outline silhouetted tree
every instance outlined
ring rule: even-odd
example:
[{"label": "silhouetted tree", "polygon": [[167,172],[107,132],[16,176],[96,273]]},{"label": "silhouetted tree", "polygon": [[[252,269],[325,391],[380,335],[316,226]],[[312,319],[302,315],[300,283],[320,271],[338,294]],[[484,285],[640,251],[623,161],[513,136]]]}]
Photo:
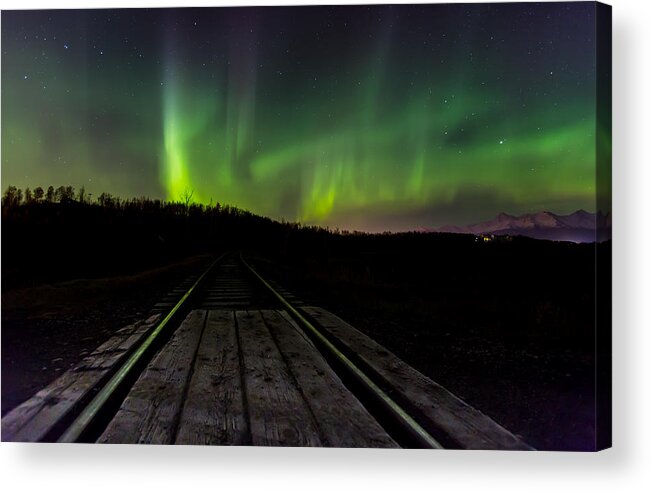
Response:
[{"label": "silhouetted tree", "polygon": [[78,201],[83,204],[85,201],[86,196],[85,189],[83,186],[79,189],[78,194]]},{"label": "silhouetted tree", "polygon": [[46,197],[45,196],[46,201],[50,203],[54,201],[55,197],[55,191],[53,187],[54,186],[49,186],[47,190]]},{"label": "silhouetted tree", "polygon": [[44,194],[43,188],[39,186],[40,187],[36,187],[33,192],[33,197],[35,201],[39,202],[43,200]]},{"label": "silhouetted tree", "polygon": [[74,187],[70,186],[66,186],[63,198],[64,201],[74,201],[75,196],[75,192]]},{"label": "silhouetted tree", "polygon": [[20,205],[22,198],[22,191],[14,186],[9,186],[6,190],[3,196],[2,201],[2,206],[10,208]]},{"label": "silhouetted tree", "polygon": [[26,204],[30,204],[33,201],[32,192],[29,187],[26,187],[24,193],[24,199]]},{"label": "silhouetted tree", "polygon": [[56,189],[54,196],[54,200],[62,203],[66,203],[74,200],[74,188],[71,186],[61,186]]},{"label": "silhouetted tree", "polygon": [[111,194],[103,192],[104,193],[101,193],[97,199],[99,204],[104,207],[112,208],[115,204],[115,202]]}]

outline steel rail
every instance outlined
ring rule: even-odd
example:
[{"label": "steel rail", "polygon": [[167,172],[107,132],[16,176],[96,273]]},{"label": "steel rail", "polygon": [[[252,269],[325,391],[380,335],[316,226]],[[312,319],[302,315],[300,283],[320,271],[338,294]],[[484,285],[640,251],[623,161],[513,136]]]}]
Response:
[{"label": "steel rail", "polygon": [[314,336],[323,347],[357,379],[375,398],[384,408],[412,437],[423,448],[443,449],[443,446],[396,402],[330,341],[307,319],[295,308],[246,262],[240,253],[240,260],[249,270],[280,302],[299,323],[305,329]]},{"label": "steel rail", "polygon": [[157,338],[180,310],[185,306],[186,302],[192,295],[214,266],[222,260],[228,253],[224,253],[212,262],[204,272],[188,290],[161,322],[153,329],[147,337],[118,370],[107,382],[56,441],[63,443],[70,443],[77,442],[96,421],[107,404],[122,387],[126,382],[135,366],[148,354]]}]

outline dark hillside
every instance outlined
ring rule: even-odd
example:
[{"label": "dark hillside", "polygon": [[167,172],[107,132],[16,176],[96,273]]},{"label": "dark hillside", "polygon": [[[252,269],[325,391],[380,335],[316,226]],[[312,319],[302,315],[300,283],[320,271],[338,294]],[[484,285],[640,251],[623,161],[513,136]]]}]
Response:
[{"label": "dark hillside", "polygon": [[[39,285],[58,284],[58,292],[71,280],[126,276],[179,261],[186,257],[240,249],[262,273],[274,279],[306,301],[327,308],[364,331],[431,378],[438,381],[540,449],[590,449],[594,439],[595,253],[608,257],[611,243],[587,244],[545,241],[519,237],[484,238],[471,235],[430,233],[372,234],[342,232],[273,221],[226,205],[205,206],[143,199],[121,200],[105,197],[92,203],[84,199],[10,200],[5,192],[2,211],[2,260],[3,324],[13,329],[12,339],[34,322],[19,316],[6,325],[16,290],[41,292]],[[67,344],[66,329],[55,327],[73,325],[78,315],[61,309],[42,321],[50,345]],[[31,329],[16,353],[25,353],[25,346],[38,346],[38,332]],[[118,307],[99,299],[96,318]],[[83,320],[83,336],[96,341],[89,333],[94,320]],[[47,362],[35,351],[33,370]],[[151,306],[133,304],[130,310],[144,312]],[[121,292],[104,289],[103,300]],[[48,349],[42,357],[62,357]],[[8,339],[3,328],[3,347]],[[23,306],[30,301],[20,295]],[[124,279],[107,283],[121,285]],[[142,285],[158,283],[143,280]],[[152,295],[145,302],[156,302]],[[3,350],[3,374],[6,358]]]}]

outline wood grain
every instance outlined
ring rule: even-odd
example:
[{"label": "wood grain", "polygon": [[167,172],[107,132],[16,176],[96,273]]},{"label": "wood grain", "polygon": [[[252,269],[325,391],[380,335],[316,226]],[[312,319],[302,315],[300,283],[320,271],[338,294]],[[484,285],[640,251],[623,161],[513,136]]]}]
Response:
[{"label": "wood grain", "polygon": [[251,444],[262,446],[323,446],[316,424],[309,408],[303,398],[289,369],[282,358],[259,311],[246,312],[237,310],[236,315],[238,327],[242,361],[244,372],[244,386],[250,421]]},{"label": "wood grain", "polygon": [[195,445],[243,445],[248,443],[248,426],[244,407],[239,358],[239,351],[234,313],[230,310],[215,310],[208,312],[208,317],[195,362],[194,370],[185,402],[175,443]]},{"label": "wood grain", "polygon": [[341,342],[346,348],[355,353],[389,383],[393,391],[412,403],[428,421],[420,423],[435,428],[451,440],[456,447],[467,449],[506,449],[517,450],[532,449],[528,445],[489,417],[470,406],[443,387],[422,374],[404,362],[395,355],[335,315],[321,308],[315,307],[303,307],[302,309],[330,334]]},{"label": "wood grain", "polygon": [[287,364],[298,384],[315,418],[326,446],[339,447],[374,448],[380,447],[389,448],[397,448],[397,444],[344,385],[311,342],[285,311],[262,311],[262,315],[274,338]]},{"label": "wood grain", "polygon": [[75,410],[82,399],[89,397],[92,390],[107,379],[115,368],[121,364],[145,335],[153,328],[160,319],[158,314],[120,329],[107,341],[87,356],[73,368],[63,374],[48,386],[26,401],[15,408],[2,418],[2,441],[34,442],[43,440],[52,429]]},{"label": "wood grain", "polygon": [[205,323],[206,310],[193,310],[180,325],[170,340],[152,360],[132,388],[114,417],[98,440],[101,443],[135,443],[168,444],[173,442],[191,370]]}]

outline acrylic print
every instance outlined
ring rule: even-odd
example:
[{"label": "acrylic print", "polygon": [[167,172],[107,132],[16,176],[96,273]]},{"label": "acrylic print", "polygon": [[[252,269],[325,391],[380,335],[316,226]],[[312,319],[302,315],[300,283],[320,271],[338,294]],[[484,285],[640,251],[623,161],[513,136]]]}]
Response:
[{"label": "acrylic print", "polygon": [[610,7],[591,2],[2,11],[2,440],[6,442],[84,442],[134,444],[594,451],[610,446],[611,73]]}]

